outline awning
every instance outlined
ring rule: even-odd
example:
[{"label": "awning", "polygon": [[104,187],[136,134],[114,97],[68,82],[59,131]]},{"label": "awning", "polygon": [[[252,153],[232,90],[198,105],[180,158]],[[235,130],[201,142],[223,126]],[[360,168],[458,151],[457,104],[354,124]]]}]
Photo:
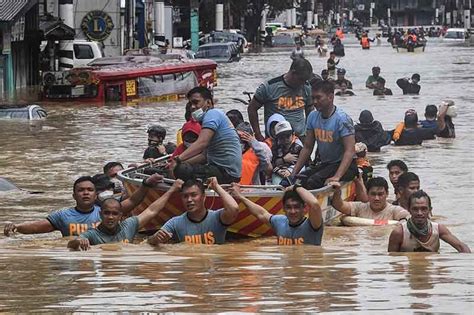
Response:
[{"label": "awning", "polygon": [[43,33],[43,39],[48,40],[73,40],[75,37],[75,30],[67,25],[63,23],[61,19],[49,16],[47,20],[40,20],[39,28]]},{"label": "awning", "polygon": [[30,10],[34,5],[38,3],[38,0],[0,0],[0,23],[5,22],[7,23],[14,22],[20,17],[26,14],[26,12]]}]

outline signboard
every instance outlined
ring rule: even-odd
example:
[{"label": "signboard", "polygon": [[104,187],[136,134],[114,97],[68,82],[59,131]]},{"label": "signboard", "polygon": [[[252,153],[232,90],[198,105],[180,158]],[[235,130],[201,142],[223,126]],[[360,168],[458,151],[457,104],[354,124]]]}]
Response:
[{"label": "signboard", "polygon": [[136,81],[134,80],[126,80],[126,95],[129,96],[135,96],[136,94]]},{"label": "signboard", "polygon": [[95,41],[104,41],[110,34],[114,27],[114,24],[111,17],[106,13],[104,11],[94,10],[85,15],[81,22],[81,28],[88,39]]}]

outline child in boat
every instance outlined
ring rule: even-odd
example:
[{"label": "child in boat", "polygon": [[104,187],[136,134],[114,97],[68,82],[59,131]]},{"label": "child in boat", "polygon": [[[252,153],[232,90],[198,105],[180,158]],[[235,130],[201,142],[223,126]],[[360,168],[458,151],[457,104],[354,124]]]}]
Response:
[{"label": "child in boat", "polygon": [[273,167],[272,184],[285,186],[290,186],[291,184],[288,178],[292,172],[303,146],[302,142],[297,138],[293,131],[290,123],[286,121],[281,121],[275,125],[275,140],[272,147],[272,156],[273,154],[272,163]]},{"label": "child in boat", "polygon": [[362,178],[365,185],[369,179],[372,178],[373,173],[373,169],[370,162],[367,157],[367,147],[364,142],[359,142],[355,144],[355,150],[357,158],[356,159],[357,166],[359,170],[359,171],[362,175]]},{"label": "child in boat", "polygon": [[165,156],[165,155],[170,154],[176,149],[176,145],[170,142],[165,145],[163,142],[166,136],[166,129],[163,127],[158,125],[154,125],[149,127],[147,131],[148,135],[148,147],[145,151],[143,157],[144,160],[150,159],[154,159]]},{"label": "child in boat", "polygon": [[201,130],[201,125],[197,122],[193,120],[188,120],[182,127],[182,142],[174,151],[172,155],[173,157],[178,155],[184,152],[190,145],[196,141],[198,137]]}]

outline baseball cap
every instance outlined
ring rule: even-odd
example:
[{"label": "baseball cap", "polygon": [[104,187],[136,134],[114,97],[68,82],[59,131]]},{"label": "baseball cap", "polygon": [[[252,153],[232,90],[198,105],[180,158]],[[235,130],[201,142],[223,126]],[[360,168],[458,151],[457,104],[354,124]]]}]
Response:
[{"label": "baseball cap", "polygon": [[282,121],[278,123],[277,124],[275,127],[275,135],[277,136],[285,132],[293,132],[293,130],[290,123],[287,121]]}]

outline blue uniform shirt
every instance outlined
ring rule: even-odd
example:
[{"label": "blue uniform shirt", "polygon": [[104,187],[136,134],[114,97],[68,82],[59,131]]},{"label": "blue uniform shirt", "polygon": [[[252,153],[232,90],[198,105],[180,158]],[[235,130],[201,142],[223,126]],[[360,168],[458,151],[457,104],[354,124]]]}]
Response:
[{"label": "blue uniform shirt", "polygon": [[300,245],[304,244],[321,245],[321,243],[323,232],[323,224],[317,229],[313,228],[309,219],[305,218],[303,222],[296,226],[290,226],[288,218],[284,215],[272,215],[270,219],[270,223],[274,231],[277,236],[278,241],[278,245]]},{"label": "blue uniform shirt", "polygon": [[205,113],[202,124],[202,128],[207,128],[213,130],[215,133],[211,140],[207,149],[207,160],[209,164],[218,166],[224,169],[228,175],[237,178],[241,178],[242,166],[242,153],[239,136],[232,124],[224,112],[218,109],[210,109]]},{"label": "blue uniform shirt", "polygon": [[89,229],[95,228],[101,221],[100,213],[101,209],[98,205],[94,205],[93,210],[87,213],[81,212],[75,208],[71,208],[55,211],[48,215],[47,219],[55,229],[60,231],[63,237],[68,236],[77,236]]},{"label": "blue uniform shirt", "polygon": [[322,163],[337,163],[342,160],[344,152],[344,147],[342,139],[344,137],[355,134],[353,122],[349,115],[339,108],[337,106],[335,111],[329,118],[325,119],[319,111],[314,111],[309,114],[307,122],[307,130],[313,132],[317,143],[318,152]]},{"label": "blue uniform shirt", "polygon": [[80,238],[88,239],[91,245],[95,245],[107,243],[122,242],[127,243],[131,243],[138,231],[139,227],[139,221],[137,216],[133,216],[121,222],[120,222],[116,233],[112,235],[105,232],[97,228],[88,230],[80,235]]},{"label": "blue uniform shirt", "polygon": [[173,234],[172,239],[177,242],[183,242],[195,244],[223,244],[225,241],[225,237],[228,226],[223,224],[220,219],[220,213],[224,210],[222,209],[216,211],[208,210],[206,215],[202,221],[198,222],[194,222],[189,219],[187,213],[183,213],[182,215],[172,218],[165,223],[161,229]]}]

